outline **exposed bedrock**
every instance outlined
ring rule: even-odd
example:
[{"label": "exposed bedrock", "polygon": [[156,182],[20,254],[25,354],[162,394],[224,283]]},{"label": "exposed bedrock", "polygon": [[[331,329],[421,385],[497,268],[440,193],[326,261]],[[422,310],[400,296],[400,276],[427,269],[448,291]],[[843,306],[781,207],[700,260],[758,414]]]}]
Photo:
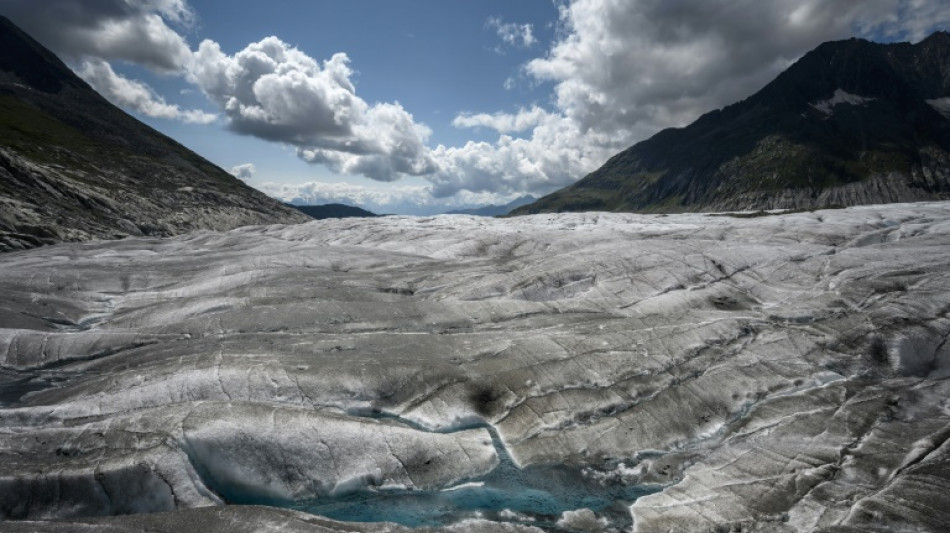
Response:
[{"label": "exposed bedrock", "polygon": [[[562,214],[500,220],[460,216],[327,220],[295,226],[248,227],[224,233],[59,245],[0,256],[0,518],[0,531],[170,531],[194,520],[208,531],[404,531],[407,524],[442,531],[549,530],[723,531],[732,528],[767,531],[943,530],[950,504],[947,439],[950,435],[950,203],[864,207],[768,216]],[[403,525],[365,525],[359,520],[385,520]]]}]

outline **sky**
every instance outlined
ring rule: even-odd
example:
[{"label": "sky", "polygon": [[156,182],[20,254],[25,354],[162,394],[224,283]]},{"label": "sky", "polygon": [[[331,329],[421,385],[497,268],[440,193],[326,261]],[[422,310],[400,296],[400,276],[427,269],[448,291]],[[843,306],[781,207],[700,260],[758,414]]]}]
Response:
[{"label": "sky", "polygon": [[808,51],[825,41],[859,37],[881,42],[919,41],[934,31],[950,28],[950,0],[269,0],[0,0],[0,12],[59,55],[73,70],[114,103],[262,191],[284,200],[302,204],[347,203],[380,213],[429,214],[486,204],[504,204],[524,194],[540,196],[575,182],[620,151],[668,127],[683,127],[702,115],[753,94]]}]

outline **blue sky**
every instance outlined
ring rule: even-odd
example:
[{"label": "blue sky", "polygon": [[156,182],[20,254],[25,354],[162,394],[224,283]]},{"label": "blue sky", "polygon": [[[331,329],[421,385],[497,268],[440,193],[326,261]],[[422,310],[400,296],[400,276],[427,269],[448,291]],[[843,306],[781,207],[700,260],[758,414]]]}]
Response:
[{"label": "blue sky", "polygon": [[[387,2],[360,0],[330,3],[284,1],[280,10],[261,2],[235,2],[232,9],[220,10],[220,1],[204,0],[189,2],[200,19],[186,34],[192,42],[210,38],[220,43],[223,50],[233,53],[267,36],[276,36],[320,60],[345,51],[351,61],[357,93],[368,102],[399,102],[413,117],[433,130],[433,138],[446,145],[461,145],[470,140],[494,141],[493,131],[484,128],[463,129],[452,126],[452,120],[461,112],[516,112],[525,105],[551,106],[550,84],[524,78],[520,72],[521,65],[547,48],[553,40],[558,16],[557,7],[548,0],[457,2],[434,0],[406,2]],[[342,175],[302,161],[286,146],[228,132],[224,123],[202,126],[138,116],[227,169],[250,162],[257,168],[251,183],[276,182],[298,184],[314,180],[346,182],[374,188],[385,186],[358,175]],[[117,68],[151,84],[170,101],[214,112],[214,108],[198,91],[180,95],[190,85],[182,78],[154,75],[144,68],[135,69],[125,65]],[[536,42],[529,46],[506,44],[489,21],[496,18],[508,24],[531,25]],[[406,177],[399,184],[426,185],[425,179]],[[510,78],[515,83],[504,86]]]},{"label": "blue sky", "polygon": [[667,127],[686,125],[703,113],[751,95],[802,55],[824,41],[858,36],[880,41],[918,40],[950,23],[950,0],[493,0],[467,1],[423,0],[270,1],[232,0],[0,0],[0,11],[62,57],[79,74],[114,103],[271,195],[300,203],[344,202],[388,213],[427,214],[486,203],[504,203],[523,194],[543,195],[578,180],[618,151]]},{"label": "blue sky", "polygon": [[[219,10],[220,0],[200,0],[189,2],[200,18],[197,27],[188,32],[193,43],[207,38],[219,42],[225,51],[236,52],[251,42],[273,35],[321,60],[339,52],[346,52],[356,73],[353,78],[358,94],[368,102],[398,101],[419,121],[429,126],[441,143],[460,144],[479,136],[452,126],[452,119],[461,111],[516,111],[527,103],[550,104],[550,89],[523,80],[510,90],[504,88],[506,79],[518,77],[521,64],[543,51],[553,38],[558,11],[549,0],[454,2],[435,0],[404,2],[383,2],[375,0],[349,0],[345,2],[279,2],[285,9],[277,10],[263,2],[234,2],[232,9]],[[510,23],[532,24],[532,34],[540,41],[529,47],[505,45],[488,22],[493,16]],[[168,91],[186,89],[187,83],[175,78],[167,80]],[[197,92],[187,103],[214,110]],[[157,86],[160,82],[143,70],[136,74]]]}]

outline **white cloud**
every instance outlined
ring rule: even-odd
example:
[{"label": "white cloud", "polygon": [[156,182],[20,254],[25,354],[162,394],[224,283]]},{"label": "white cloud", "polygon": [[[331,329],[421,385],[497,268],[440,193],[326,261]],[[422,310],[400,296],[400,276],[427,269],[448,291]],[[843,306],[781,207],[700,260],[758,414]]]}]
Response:
[{"label": "white cloud", "polygon": [[482,113],[478,114],[472,114],[464,113],[457,116],[452,122],[453,126],[461,128],[470,128],[485,127],[495,130],[500,133],[509,133],[525,131],[542,123],[548,118],[550,114],[536,105],[529,109],[522,109],[516,114],[501,113],[489,114]]},{"label": "white cloud", "polygon": [[191,60],[192,53],[184,37],[173,27],[190,28],[196,18],[186,0],[44,0],[39,7],[37,0],[3,0],[4,14],[59,56],[74,65],[78,74],[111,102],[150,117],[180,120],[187,123],[207,124],[214,121],[218,116],[200,110],[184,109],[169,103],[143,82],[129,79],[114,72],[110,61],[124,61],[140,65],[162,74],[181,74]]},{"label": "white cloud", "polygon": [[[397,102],[369,104],[357,95],[347,55],[340,52],[321,62],[275,37],[265,38],[230,56],[214,41],[205,41],[192,53],[180,31],[191,26],[194,16],[186,0],[44,0],[41,10],[35,0],[4,0],[5,14],[63,56],[87,60],[82,69],[86,78],[113,100],[148,115],[198,122],[213,120],[213,115],[168,104],[145,84],[116,75],[107,61],[126,60],[160,72],[185,73],[221,111],[234,131],[294,146],[300,158],[342,172],[390,182],[406,175],[425,177],[433,186],[413,191],[453,200],[471,195],[543,194],[570,183],[601,165],[608,157],[665,127],[685,125],[705,112],[748,96],[820,42],[854,36],[917,40],[950,22],[950,0],[929,0],[559,0],[557,41],[540,57],[526,63],[519,74],[505,82],[509,89],[518,78],[534,84],[552,83],[551,103],[524,108],[514,113],[479,112],[459,114],[452,123],[459,128],[487,127],[499,133],[495,142],[470,142],[460,146],[427,146],[432,132]],[[525,48],[538,45],[532,26],[491,18],[486,25],[497,33],[503,46]]]},{"label": "white cloud", "polygon": [[182,35],[168,24],[187,28],[195,17],[186,0],[41,0],[3,0],[4,14],[26,31],[61,57],[76,62],[88,57],[106,60],[124,60],[145,66],[158,72],[171,73],[180,72],[191,56],[191,50]]},{"label": "white cloud", "polygon": [[[511,46],[526,48],[533,46],[538,41],[534,35],[532,24],[505,23],[501,17],[490,17],[487,21],[486,26],[495,30],[499,38],[501,38],[504,44]],[[501,48],[495,50],[501,52]]]},{"label": "white cloud", "polygon": [[630,133],[631,138],[639,139],[663,127],[684,125],[704,112],[736,101],[758,90],[799,57],[822,42],[859,35],[919,39],[935,27],[950,21],[950,5],[946,2],[923,2],[919,0],[800,0],[686,0],[675,2],[655,0],[577,0],[561,8],[561,21],[568,33],[545,56],[527,63],[528,73],[540,80],[557,82],[555,93],[559,110],[583,128]]},{"label": "white cloud", "polygon": [[378,103],[371,106],[356,95],[346,54],[338,53],[321,63],[275,37],[268,37],[231,56],[225,54],[217,43],[207,40],[201,43],[188,72],[190,77],[230,120],[230,127],[237,132],[286,143],[298,148],[298,155],[306,161],[324,164],[338,172],[363,175],[381,181],[392,181],[403,175],[425,175],[436,171],[425,144],[432,131],[420,124],[398,103]]},{"label": "white cloud", "polygon": [[246,181],[251,179],[256,172],[256,166],[252,163],[244,163],[246,164],[237,165],[231,168],[229,172],[236,177],[242,180]]},{"label": "white cloud", "polygon": [[450,210],[490,204],[503,205],[513,200],[516,195],[503,195],[485,192],[479,193],[463,191],[451,198],[440,199],[432,195],[432,187],[428,185],[382,185],[377,187],[339,182],[324,182],[315,181],[297,185],[266,183],[258,187],[264,192],[285,202],[301,205],[320,205],[330,203],[340,203],[361,207],[377,213],[406,214],[434,214],[443,213]]},{"label": "white cloud", "polygon": [[132,109],[146,116],[158,118],[181,120],[187,123],[207,124],[216,120],[217,116],[200,110],[183,110],[178,105],[169,104],[148,86],[140,81],[128,79],[114,72],[110,64],[100,59],[90,59],[83,62],[77,72],[86,81],[101,94],[117,105]]},{"label": "white cloud", "polygon": [[[427,178],[435,185],[433,192],[438,197],[449,197],[460,191],[491,191],[504,194],[529,192],[540,194],[568,185],[600,164],[620,147],[598,132],[581,132],[576,123],[556,113],[544,113],[536,119],[537,124],[526,138],[517,138],[503,133],[495,143],[470,142],[461,147],[438,146],[432,153],[440,168],[439,172]],[[492,115],[485,123],[495,122],[501,128],[527,120],[519,115]]]},{"label": "white cloud", "polygon": [[260,189],[283,201],[291,203],[316,205],[328,203],[344,203],[352,205],[361,205],[389,206],[405,202],[422,205],[432,202],[428,186],[399,186],[383,189],[341,182],[324,182],[315,181],[297,185],[292,185],[273,183],[264,183]]},{"label": "white cloud", "polygon": [[[495,143],[469,143],[462,147],[439,147],[433,152],[441,170],[430,178],[438,195],[450,195],[459,190],[525,191],[542,194],[568,184],[594,170],[616,152],[667,127],[685,125],[707,111],[738,101],[759,89],[806,52],[825,41],[858,36],[919,39],[950,22],[950,2],[917,0],[797,0],[679,0],[575,0],[560,5],[560,36],[544,56],[526,63],[524,73],[538,82],[554,82],[555,109],[540,114],[533,109],[516,113],[460,114],[453,123],[459,127],[488,126],[502,133]],[[516,139],[507,135],[534,126],[529,135]]]}]

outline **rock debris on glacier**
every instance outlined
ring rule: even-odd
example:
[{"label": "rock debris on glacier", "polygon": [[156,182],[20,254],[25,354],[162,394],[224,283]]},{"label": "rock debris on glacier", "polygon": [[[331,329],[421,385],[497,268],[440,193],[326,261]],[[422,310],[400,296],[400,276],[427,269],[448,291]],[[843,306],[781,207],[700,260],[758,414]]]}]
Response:
[{"label": "rock debris on glacier", "polygon": [[284,509],[372,494],[425,495],[447,502],[449,487],[471,499],[488,498],[497,468],[523,468],[542,494],[554,494],[566,478],[611,492],[631,486],[644,496],[618,502],[623,512],[562,497],[550,512],[529,508],[452,511],[431,531],[580,530],[703,531],[738,529],[769,531],[942,530],[950,520],[950,346],[950,203],[877,206],[755,217],[688,215],[564,214],[501,220],[459,216],[329,220],[294,226],[263,226],[171,238],[61,245],[0,256],[0,510],[1,531],[177,530],[198,521],[208,530],[373,531],[405,531],[402,525],[362,525]]}]

